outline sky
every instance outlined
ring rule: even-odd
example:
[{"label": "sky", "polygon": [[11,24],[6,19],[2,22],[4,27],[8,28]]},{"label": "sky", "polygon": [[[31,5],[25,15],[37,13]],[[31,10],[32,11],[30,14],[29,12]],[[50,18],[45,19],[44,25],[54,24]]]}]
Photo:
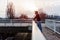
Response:
[{"label": "sky", "polygon": [[33,17],[34,15],[34,11],[38,10],[42,8],[45,13],[49,15],[56,15],[60,16],[60,0],[0,0],[0,17],[5,18],[6,16],[7,5],[9,2],[13,2],[15,10],[15,16],[18,16],[16,17],[20,16],[20,14],[24,13],[25,14],[29,16],[29,17]]}]

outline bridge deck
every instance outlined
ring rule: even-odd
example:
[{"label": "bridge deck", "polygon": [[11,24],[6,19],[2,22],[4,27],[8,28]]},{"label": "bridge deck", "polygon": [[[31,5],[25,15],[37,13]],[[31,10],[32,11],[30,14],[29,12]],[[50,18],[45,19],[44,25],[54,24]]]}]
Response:
[{"label": "bridge deck", "polygon": [[43,27],[43,33],[45,36],[47,40],[60,40],[60,35],[56,33],[55,33],[51,30],[46,27]]}]

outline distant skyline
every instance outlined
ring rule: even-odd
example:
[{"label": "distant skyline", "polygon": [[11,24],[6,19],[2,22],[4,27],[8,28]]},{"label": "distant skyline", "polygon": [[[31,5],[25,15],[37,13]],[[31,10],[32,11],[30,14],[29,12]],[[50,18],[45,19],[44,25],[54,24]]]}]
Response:
[{"label": "distant skyline", "polygon": [[[9,3],[10,1],[13,2],[14,6],[15,4],[15,16],[21,16],[18,14],[24,13],[30,17],[33,17],[34,16],[34,12],[32,11],[34,11],[41,8],[45,11],[43,12],[46,12],[46,14],[51,15],[59,15],[60,17],[60,0],[0,0],[0,17],[5,18],[6,17],[6,13],[7,3]],[[7,2],[7,1],[8,1],[9,2]]]}]

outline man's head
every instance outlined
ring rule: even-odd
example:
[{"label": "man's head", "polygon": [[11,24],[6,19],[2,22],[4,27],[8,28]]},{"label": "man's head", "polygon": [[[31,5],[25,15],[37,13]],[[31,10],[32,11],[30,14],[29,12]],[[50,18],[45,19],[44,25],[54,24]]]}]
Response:
[{"label": "man's head", "polygon": [[38,13],[38,11],[35,11],[36,16]]}]

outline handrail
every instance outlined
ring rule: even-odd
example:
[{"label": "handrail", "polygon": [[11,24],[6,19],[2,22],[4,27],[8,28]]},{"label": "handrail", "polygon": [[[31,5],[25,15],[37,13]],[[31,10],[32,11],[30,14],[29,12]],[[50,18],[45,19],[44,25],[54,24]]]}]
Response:
[{"label": "handrail", "polygon": [[46,39],[40,30],[37,26],[37,24],[33,21],[32,33],[32,40],[46,40]]},{"label": "handrail", "polygon": [[30,19],[26,20],[16,19],[0,19],[0,26],[23,26],[32,25],[32,20],[28,20]]},{"label": "handrail", "polygon": [[[60,20],[53,20],[53,19],[51,20],[51,19],[47,19],[45,21],[46,26],[50,29],[59,34],[60,34],[60,29],[59,29],[60,28]],[[52,20],[53,20],[53,21]]]},{"label": "handrail", "polygon": [[32,19],[25,19],[27,20],[19,19],[0,19],[0,23],[32,23]]}]

